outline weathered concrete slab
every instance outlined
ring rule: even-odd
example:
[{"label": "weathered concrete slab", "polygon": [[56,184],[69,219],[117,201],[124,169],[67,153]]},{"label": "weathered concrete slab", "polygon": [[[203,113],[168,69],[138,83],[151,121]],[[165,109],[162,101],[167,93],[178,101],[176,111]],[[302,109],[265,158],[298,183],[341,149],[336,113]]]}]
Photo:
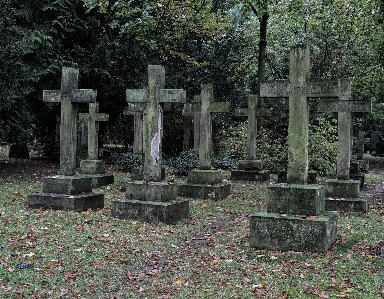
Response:
[{"label": "weathered concrete slab", "polygon": [[358,180],[345,180],[329,179],[324,182],[325,197],[336,198],[357,198],[359,197],[360,185],[360,181]]},{"label": "weathered concrete slab", "polygon": [[326,252],[331,246],[336,239],[338,215],[336,212],[327,212],[326,214],[317,216],[300,217],[288,215],[284,216],[280,214],[272,213],[257,213],[252,215],[250,219],[250,247],[258,249],[289,251]]},{"label": "weathered concrete slab", "polygon": [[326,198],[325,201],[325,207],[326,211],[350,212],[360,212],[364,213],[368,212],[368,203],[366,198],[352,198],[340,199]]},{"label": "weathered concrete slab", "polygon": [[231,180],[235,180],[252,181],[261,181],[259,182],[268,181],[270,178],[270,171],[268,170],[260,170],[262,171],[254,170],[232,170],[231,173]]},{"label": "weathered concrete slab", "polygon": [[111,213],[112,217],[141,221],[151,223],[157,223],[159,222],[167,224],[172,224],[189,217],[189,200],[183,200],[170,202],[148,201],[142,201],[125,199],[123,200],[113,200],[111,206]]},{"label": "weathered concrete slab", "polygon": [[310,215],[318,215],[325,211],[324,200],[324,190],[322,186],[318,185],[276,184],[268,187],[268,193],[267,212],[270,213]]},{"label": "weathered concrete slab", "polygon": [[43,177],[43,189],[42,193],[51,193],[62,194],[73,195],[92,192],[92,181],[90,177],[86,176],[69,176],[57,175],[55,176]]},{"label": "weathered concrete slab", "polygon": [[231,194],[231,184],[227,184],[221,183],[223,184],[209,185],[211,184],[206,185],[198,184],[182,184],[178,185],[177,191],[177,195],[179,196],[191,198],[198,198],[203,199],[208,198],[214,200],[220,200],[225,198]]},{"label": "weathered concrete slab", "polygon": [[90,209],[94,210],[104,208],[104,194],[96,193],[91,193],[76,195],[72,195],[49,193],[40,193],[36,194],[29,194],[27,203],[28,207],[33,209],[44,208],[56,210],[66,210],[80,212]]}]

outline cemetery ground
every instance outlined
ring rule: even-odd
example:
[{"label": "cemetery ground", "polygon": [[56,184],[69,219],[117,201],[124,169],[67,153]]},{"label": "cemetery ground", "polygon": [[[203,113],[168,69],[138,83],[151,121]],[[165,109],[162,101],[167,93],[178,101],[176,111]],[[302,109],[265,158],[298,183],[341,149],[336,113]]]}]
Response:
[{"label": "cemetery ground", "polygon": [[[384,158],[377,158],[366,177],[367,189],[362,192],[369,197],[370,208],[368,214],[340,213],[337,240],[327,253],[313,253],[261,251],[249,247],[249,216],[265,207],[266,187],[275,181],[260,183],[240,181],[232,181],[232,195],[220,201],[205,199],[190,199],[190,218],[173,225],[151,224],[117,219],[110,216],[110,201],[115,198],[124,198],[120,182],[127,179],[130,175],[113,168],[107,170],[115,175],[115,184],[103,187],[95,191],[105,193],[105,208],[97,211],[75,212],[44,210],[31,210],[26,208],[27,195],[41,190],[43,177],[57,173],[58,165],[37,161],[8,160],[0,163],[0,298],[377,298],[384,297],[384,225]],[[176,177],[176,183],[185,178]]]}]

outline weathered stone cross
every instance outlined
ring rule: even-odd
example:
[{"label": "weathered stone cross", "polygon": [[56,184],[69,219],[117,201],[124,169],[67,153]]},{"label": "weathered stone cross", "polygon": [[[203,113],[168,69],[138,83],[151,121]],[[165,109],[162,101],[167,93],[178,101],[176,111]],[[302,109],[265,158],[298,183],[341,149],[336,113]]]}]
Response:
[{"label": "weathered stone cross", "polygon": [[89,113],[79,113],[79,121],[88,121],[88,160],[98,160],[99,156],[98,136],[99,128],[99,122],[104,121],[109,121],[109,115],[104,113],[99,113],[99,103],[89,103]]},{"label": "weathered stone cross", "polygon": [[162,137],[163,111],[161,103],[176,103],[180,102],[184,103],[186,99],[186,92],[181,89],[164,89],[165,85],[165,68],[159,65],[148,65],[148,89],[126,89],[126,98],[128,103],[140,104],[145,106],[143,117],[143,144],[144,152],[143,179],[146,181],[152,181],[156,182],[161,181]]},{"label": "weathered stone cross", "polygon": [[268,109],[259,107],[259,99],[257,95],[248,95],[248,108],[239,108],[235,110],[235,116],[248,116],[247,144],[247,160],[256,160],[256,146],[257,126],[257,122],[259,117],[270,116],[270,110]]},{"label": "weathered stone cross", "polygon": [[200,102],[196,97],[194,103],[186,103],[184,107],[184,113],[200,113],[199,132],[199,169],[204,170],[209,170],[212,168],[211,164],[212,142],[212,113],[229,112],[230,110],[230,106],[228,102],[213,102],[213,88],[212,84],[202,84],[201,87]]},{"label": "weathered stone cross", "polygon": [[60,141],[60,167],[59,174],[67,176],[71,176],[76,174],[76,158],[77,136],[77,128],[78,106],[79,103],[94,103],[96,100],[97,91],[89,89],[78,89],[78,79],[79,71],[73,68],[63,67],[62,69],[61,90],[43,90],[43,102],[61,102]]},{"label": "weathered stone cross", "polygon": [[189,117],[193,117],[193,124],[194,140],[194,144],[193,148],[196,153],[198,153],[199,149],[200,135],[200,109],[195,107],[200,107],[201,103],[201,99],[200,95],[195,95],[194,97],[194,101],[191,103],[186,103],[184,106],[183,112],[182,112],[184,116]]},{"label": "weathered stone cross", "polygon": [[338,112],[338,143],[337,166],[337,178],[340,179],[345,180],[349,179],[350,171],[351,149],[351,131],[353,119],[352,113],[370,113],[372,109],[370,100],[350,100],[350,93],[351,91],[350,82],[341,81],[339,85],[339,100],[330,99],[319,103],[318,110],[320,112]]},{"label": "weathered stone cross", "polygon": [[[134,117],[134,133],[133,150],[133,154],[137,155],[140,162],[143,162],[143,116],[145,107],[145,103],[128,103],[128,107],[123,111],[124,115],[133,115]],[[128,100],[128,93],[127,95],[127,102]]]}]

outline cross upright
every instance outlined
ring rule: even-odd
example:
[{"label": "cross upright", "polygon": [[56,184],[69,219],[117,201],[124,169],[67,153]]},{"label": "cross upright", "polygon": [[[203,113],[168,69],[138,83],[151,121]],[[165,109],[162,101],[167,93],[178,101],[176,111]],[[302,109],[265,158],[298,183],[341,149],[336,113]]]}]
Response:
[{"label": "cross upright", "polygon": [[200,102],[195,100],[195,103],[189,103],[184,107],[185,113],[192,113],[192,112],[200,114],[199,131],[199,169],[204,170],[209,170],[212,168],[211,163],[212,139],[212,113],[229,112],[230,110],[230,106],[228,102],[213,102],[213,84],[201,84]]},{"label": "cross upright", "polygon": [[270,116],[270,109],[261,108],[259,98],[257,95],[248,95],[248,108],[239,108],[235,110],[235,116],[248,116],[247,144],[247,160],[256,160],[256,146],[257,126],[257,122],[259,117]]},{"label": "cross upright", "polygon": [[339,93],[338,100],[332,99],[320,102],[318,108],[318,112],[338,112],[338,143],[337,166],[337,171],[336,175],[338,179],[346,180],[349,179],[350,171],[351,149],[351,134],[353,122],[353,114],[363,114],[370,113],[372,109],[370,100],[350,100],[351,88],[350,82],[344,81],[339,82]]},{"label": "cross upright", "polygon": [[[126,115],[133,115],[134,117],[134,133],[133,150],[133,154],[137,155],[140,162],[143,162],[143,117],[145,105],[145,103],[128,103],[128,107],[124,110],[123,114]],[[128,98],[127,96],[127,100],[128,102]]]},{"label": "cross upright", "polygon": [[89,89],[78,89],[78,78],[79,72],[76,68],[62,67],[61,90],[43,90],[43,102],[61,102],[60,141],[60,167],[59,174],[66,176],[71,176],[76,174],[76,158],[77,136],[77,128],[78,106],[79,103],[94,103],[96,100],[97,91]]},{"label": "cross upright", "polygon": [[186,103],[184,106],[183,112],[182,112],[184,116],[191,117],[193,117],[193,121],[194,141],[194,145],[193,149],[197,154],[199,150],[200,134],[200,111],[195,111],[197,110],[193,108],[195,107],[193,106],[200,107],[201,103],[201,96],[199,95],[195,95],[194,97],[194,101],[190,103]]},{"label": "cross upright", "polygon": [[104,113],[99,113],[99,103],[89,103],[89,113],[79,113],[79,121],[88,121],[88,160],[98,160],[99,156],[98,138],[99,126],[99,122],[104,121],[109,121],[109,115]]},{"label": "cross upright", "polygon": [[[370,105],[369,101],[350,101],[351,87],[350,81],[344,80],[309,80],[309,72],[310,64],[309,51],[307,47],[299,46],[292,49],[290,55],[290,81],[279,81],[265,82],[260,85],[260,97],[280,98],[289,97],[289,116],[288,139],[288,160],[287,179],[288,183],[299,183],[303,184],[307,181],[308,169],[308,129],[309,111],[307,98],[320,98],[318,112],[339,112],[338,123],[338,164],[337,174],[338,178],[348,179],[349,175],[351,116],[351,112],[368,112]],[[339,99],[327,100],[321,98],[337,98]],[[345,126],[348,129],[341,129]]]},{"label": "cross upright", "polygon": [[143,142],[144,154],[143,175],[144,181],[152,181],[156,182],[161,181],[162,136],[163,110],[162,103],[184,103],[186,99],[186,92],[181,89],[165,89],[165,68],[159,65],[148,65],[148,87],[145,89],[126,89],[126,98],[128,103],[140,104],[145,106],[143,117]]}]

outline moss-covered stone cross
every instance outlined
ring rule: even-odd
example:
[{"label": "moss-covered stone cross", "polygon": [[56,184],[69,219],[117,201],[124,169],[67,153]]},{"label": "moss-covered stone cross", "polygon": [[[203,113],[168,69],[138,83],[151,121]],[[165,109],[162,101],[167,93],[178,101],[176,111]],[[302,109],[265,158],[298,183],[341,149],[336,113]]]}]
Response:
[{"label": "moss-covered stone cross", "polygon": [[184,103],[186,99],[186,92],[181,89],[164,89],[165,85],[165,68],[159,65],[148,65],[148,87],[145,89],[126,89],[126,96],[127,102],[142,105],[144,105],[143,116],[143,150],[144,154],[143,173],[143,177],[145,181],[161,181],[162,138],[163,110],[161,103]]},{"label": "moss-covered stone cross", "polygon": [[99,128],[99,122],[104,121],[109,121],[109,115],[104,113],[99,113],[99,103],[89,103],[89,113],[79,113],[79,121],[88,121],[88,160],[98,160],[99,156],[98,136]]},{"label": "moss-covered stone cross", "polygon": [[96,102],[97,91],[89,89],[78,89],[78,77],[79,73],[78,69],[67,67],[62,67],[61,90],[43,90],[43,102],[61,102],[60,141],[60,167],[59,174],[67,176],[71,176],[76,174],[76,160],[77,138],[77,129],[78,107],[78,103],[92,103]]}]

